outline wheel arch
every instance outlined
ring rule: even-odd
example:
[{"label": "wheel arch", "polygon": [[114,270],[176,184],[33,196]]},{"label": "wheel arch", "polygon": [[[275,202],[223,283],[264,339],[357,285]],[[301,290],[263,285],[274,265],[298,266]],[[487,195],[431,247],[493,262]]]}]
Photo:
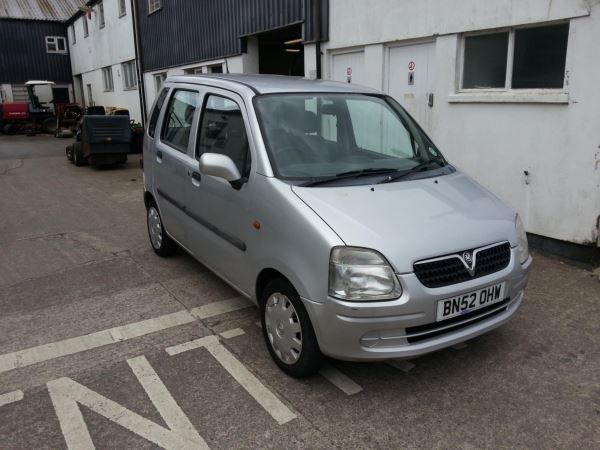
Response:
[{"label": "wheel arch", "polygon": [[146,208],[148,208],[150,204],[150,203],[154,202],[156,205],[156,201],[154,197],[151,192],[146,190],[144,193],[144,203]]},{"label": "wheel arch", "polygon": [[257,277],[255,285],[255,293],[256,299],[258,304],[260,304],[263,291],[270,282],[275,279],[281,278],[287,281],[297,290],[297,287],[295,287],[291,280],[278,270],[271,268],[265,268],[260,271]]}]

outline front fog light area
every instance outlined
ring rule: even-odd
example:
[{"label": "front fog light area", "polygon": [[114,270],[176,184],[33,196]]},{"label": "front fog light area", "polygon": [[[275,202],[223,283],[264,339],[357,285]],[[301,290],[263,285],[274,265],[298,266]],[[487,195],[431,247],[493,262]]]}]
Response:
[{"label": "front fog light area", "polygon": [[374,250],[351,247],[335,247],[331,253],[329,267],[329,295],[343,300],[356,301],[367,301],[390,300],[400,297],[402,293],[402,288],[393,270],[383,256]]}]

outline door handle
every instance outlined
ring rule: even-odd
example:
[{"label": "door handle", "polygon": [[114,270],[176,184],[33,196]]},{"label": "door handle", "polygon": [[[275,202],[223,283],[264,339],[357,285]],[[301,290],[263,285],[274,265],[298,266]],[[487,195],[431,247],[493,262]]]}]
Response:
[{"label": "door handle", "polygon": [[156,160],[158,163],[162,163],[163,154],[162,151],[158,150],[156,152]]},{"label": "door handle", "polygon": [[191,175],[191,180],[193,185],[197,187],[201,186],[200,185],[201,177],[200,173],[196,172],[193,172]]},{"label": "door handle", "polygon": [[429,93],[428,96],[428,105],[430,108],[433,107],[434,103],[434,95],[433,93]]}]

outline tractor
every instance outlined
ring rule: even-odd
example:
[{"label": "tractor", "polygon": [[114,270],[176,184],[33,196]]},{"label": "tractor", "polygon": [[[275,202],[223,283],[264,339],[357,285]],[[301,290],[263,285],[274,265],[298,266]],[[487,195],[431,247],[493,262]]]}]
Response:
[{"label": "tractor", "polygon": [[[28,135],[34,135],[38,132],[55,133],[61,128],[62,118],[64,115],[64,111],[69,111],[73,108],[79,108],[76,104],[54,102],[54,109],[41,102],[35,92],[35,86],[55,85],[50,81],[31,80],[26,82],[25,85],[29,100],[28,102],[6,102],[0,105],[0,131],[6,134],[25,133]],[[73,126],[77,123],[79,117],[73,119]]]}]

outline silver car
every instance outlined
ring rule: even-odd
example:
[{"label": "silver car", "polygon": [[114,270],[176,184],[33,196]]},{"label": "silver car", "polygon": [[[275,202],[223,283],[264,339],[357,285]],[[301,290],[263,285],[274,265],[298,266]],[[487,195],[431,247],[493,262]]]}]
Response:
[{"label": "silver car", "polygon": [[518,216],[495,196],[451,165],[419,126],[395,100],[379,92],[348,84],[276,76],[228,75],[213,76],[180,76],[168,78],[151,111],[144,143],[145,200],[150,241],[158,256],[171,256],[181,247],[259,306],[264,336],[268,350],[278,366],[290,376],[306,376],[318,370],[323,355],[345,360],[366,361],[416,357],[472,338],[506,323],[521,306],[531,263],[526,234]]}]

